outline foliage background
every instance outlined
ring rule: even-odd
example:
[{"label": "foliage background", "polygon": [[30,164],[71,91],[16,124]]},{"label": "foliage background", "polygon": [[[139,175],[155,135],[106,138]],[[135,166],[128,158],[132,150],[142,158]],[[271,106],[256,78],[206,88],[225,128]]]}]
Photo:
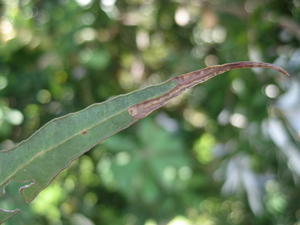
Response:
[{"label": "foliage background", "polygon": [[0,127],[1,148],[6,149],[25,138],[51,119],[83,108],[94,102],[100,102],[111,97],[162,81],[172,76],[211,65],[235,61],[249,60],[270,62],[285,67],[294,76],[288,80],[274,72],[257,69],[233,71],[212,80],[179,97],[163,109],[105,142],[83,156],[64,172],[30,205],[26,205],[16,191],[17,184],[10,186],[5,197],[1,199],[0,206],[7,209],[21,208],[23,212],[5,224],[74,225],[113,224],[180,225],[197,224],[206,225],[229,224],[283,224],[300,225],[300,154],[299,150],[300,124],[300,86],[299,82],[300,66],[300,2],[296,0],[187,0],[160,1],[156,0],[51,0],[1,0],[0,5]]}]

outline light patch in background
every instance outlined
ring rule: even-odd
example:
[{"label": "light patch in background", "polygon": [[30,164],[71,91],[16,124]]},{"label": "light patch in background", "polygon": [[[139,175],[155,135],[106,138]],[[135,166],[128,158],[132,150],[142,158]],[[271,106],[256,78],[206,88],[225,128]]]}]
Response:
[{"label": "light patch in background", "polygon": [[87,25],[91,25],[95,20],[95,15],[92,13],[86,13],[82,15],[80,19],[82,23],[82,24]]},{"label": "light patch in background", "polygon": [[92,2],[92,0],[74,0],[78,3],[77,4],[83,7],[89,6]]},{"label": "light patch in background", "polygon": [[77,214],[72,215],[71,219],[72,223],[72,225],[95,225],[90,219],[85,216],[81,214],[75,213]]},{"label": "light patch in background", "polygon": [[[259,47],[258,46],[250,45],[248,50],[249,54],[249,57],[251,61],[262,61],[262,53]],[[260,70],[263,68],[257,68],[255,69],[260,69]]]},{"label": "light patch in background", "polygon": [[218,64],[218,57],[215,55],[214,55],[210,54],[212,55],[207,55],[204,60],[204,62],[206,66],[210,66]]},{"label": "light patch in background", "polygon": [[13,125],[20,125],[23,121],[24,117],[23,115],[20,111],[13,109],[14,110],[10,110],[6,115],[6,118],[9,123]]},{"label": "light patch in background", "polygon": [[265,187],[266,191],[266,207],[269,212],[275,215],[278,215],[278,213],[282,213],[285,211],[288,204],[287,205],[287,200],[284,194],[284,193],[281,192],[279,184],[275,181],[274,180],[270,180],[266,183]]},{"label": "light patch in background", "polygon": [[48,90],[44,89],[43,89],[38,92],[36,97],[39,102],[43,104],[49,103],[51,100],[51,94]]},{"label": "light patch in background", "polygon": [[3,42],[7,42],[14,38],[15,38],[16,34],[16,32],[14,28],[12,23],[7,19],[1,19],[0,22],[0,38]]},{"label": "light patch in background", "polygon": [[213,9],[209,7],[204,7],[203,10],[201,17],[201,26],[204,28],[209,28],[209,29],[214,27],[218,25],[219,20],[218,16],[215,11],[211,10]]},{"label": "light patch in background", "polygon": [[103,49],[86,48],[81,51],[80,50],[79,57],[80,61],[88,67],[90,68],[102,70],[103,69],[110,63],[110,54],[107,50]]},{"label": "light patch in background", "polygon": [[270,98],[277,98],[279,95],[279,90],[277,86],[273,84],[270,84],[266,86],[264,90],[266,96]]},{"label": "light patch in background", "polygon": [[54,224],[56,224],[60,221],[61,213],[58,207],[58,205],[65,195],[63,188],[60,185],[56,184],[52,184],[46,189],[40,193],[32,204],[32,207],[34,211],[41,215],[44,215],[50,221]]},{"label": "light patch in background", "polygon": [[193,38],[196,43],[196,44],[200,45],[204,43],[223,43],[226,39],[227,33],[225,28],[221,26],[215,26],[217,27],[209,28],[195,27],[195,29],[193,31]]},{"label": "light patch in background", "polygon": [[76,42],[79,44],[90,41],[93,41],[96,37],[96,32],[93,28],[87,27],[80,30],[81,31],[76,32],[74,37]]},{"label": "light patch in background", "polygon": [[[278,119],[273,118],[275,119],[269,119],[267,123],[267,129],[271,138],[285,156],[287,157],[288,161],[288,165],[291,170],[298,176],[300,175],[300,153],[297,147],[291,140],[287,133],[285,128],[282,122]],[[299,113],[297,116],[299,117]]]},{"label": "light patch in background", "polygon": [[140,83],[142,82],[144,78],[144,74],[145,68],[144,64],[141,60],[137,59],[135,59],[132,64],[131,66],[130,73],[131,73],[133,78],[135,82],[136,83]]},{"label": "light patch in background", "polygon": [[142,60],[132,55],[126,55],[128,56],[123,56],[122,61],[123,70],[120,71],[118,75],[119,75],[119,79],[118,80],[121,86],[125,89],[130,90],[140,86],[142,84],[144,84],[145,75],[144,70],[145,72],[145,66]]},{"label": "light patch in background", "polygon": [[157,225],[157,224],[154,220],[150,219],[146,221],[144,225]]},{"label": "light patch in background", "polygon": [[135,85],[135,83],[133,79],[132,78],[132,74],[129,73],[129,71],[123,70],[121,71],[120,71],[118,80],[121,87],[126,90],[130,90],[134,89]]},{"label": "light patch in background", "polygon": [[243,80],[239,78],[235,79],[234,79],[232,83],[232,88],[234,92],[238,94],[242,94],[244,92],[245,88],[245,84]]},{"label": "light patch in background", "polygon": [[88,186],[94,182],[95,182],[95,176],[93,175],[94,167],[94,163],[93,163],[91,158],[85,155],[83,157],[82,155],[81,161],[79,167],[80,174],[78,178],[81,183]]},{"label": "light patch in background", "polygon": [[24,44],[25,45],[30,45],[30,43],[31,43],[33,39],[33,35],[31,31],[27,29],[22,29],[24,30],[19,30],[18,33],[18,40]]},{"label": "light patch in background", "polygon": [[213,43],[213,41],[211,35],[211,29],[202,29],[199,35],[200,39],[200,43],[199,41],[197,42],[201,44],[202,42],[209,43]]},{"label": "light patch in background", "polygon": [[139,13],[135,12],[127,12],[129,13],[124,13],[122,16],[122,21],[121,21],[124,25],[131,26],[137,26],[141,21],[141,17]]},{"label": "light patch in background", "polygon": [[181,216],[176,216],[175,218],[170,221],[167,225],[192,225],[190,221],[185,217]]},{"label": "light patch in background", "polygon": [[2,108],[0,106],[0,127],[4,121],[4,112]]},{"label": "light patch in background", "polygon": [[224,125],[228,124],[230,121],[230,114],[229,110],[225,109],[224,108],[218,116],[218,120],[219,124]]},{"label": "light patch in background", "polygon": [[39,57],[37,64],[39,69],[46,69],[48,67],[55,66],[53,67],[58,67],[62,66],[62,60],[58,54],[54,52],[45,53]]},{"label": "light patch in background", "polygon": [[3,90],[5,87],[6,89],[6,87],[8,83],[8,81],[6,77],[4,76],[0,76],[0,90]]},{"label": "light patch in background", "polygon": [[64,183],[63,188],[69,192],[73,191],[76,186],[76,182],[77,180],[76,176],[72,175],[70,175],[65,179]]},{"label": "light patch in background", "polygon": [[230,121],[231,125],[232,125],[238,128],[244,128],[247,124],[247,119],[243,114],[237,113],[235,113],[230,116]]},{"label": "light patch in background", "polygon": [[289,88],[287,92],[281,96],[280,97],[276,104],[284,114],[288,121],[291,127],[293,127],[295,135],[299,138],[300,138],[300,115],[299,117],[300,111],[300,103],[299,99],[300,95],[300,82],[295,79],[291,83]]},{"label": "light patch in background", "polygon": [[180,26],[185,26],[189,23],[190,19],[190,15],[187,9],[183,8],[178,8],[175,13],[175,22]]},{"label": "light patch in background", "polygon": [[102,5],[106,7],[111,7],[115,5],[116,1],[117,0],[101,0]]},{"label": "light patch in background", "polygon": [[180,168],[178,172],[179,178],[182,180],[186,180],[190,179],[192,175],[192,171],[190,167],[186,166],[184,166]]},{"label": "light patch in background", "polygon": [[125,166],[126,165],[130,162],[131,158],[131,156],[126,152],[121,152],[117,154],[116,157],[116,163],[121,166]]},{"label": "light patch in background", "polygon": [[197,159],[200,163],[205,164],[210,163],[213,159],[213,149],[216,144],[216,140],[215,140],[214,136],[208,133],[204,133],[199,139],[197,139],[194,145],[193,149],[196,155]]},{"label": "light patch in background", "polygon": [[[11,140],[9,139],[7,139],[3,141],[0,143],[0,152],[3,150],[13,149],[11,148],[15,147],[16,144]],[[2,120],[1,116],[1,112],[2,112],[0,109],[0,126],[1,124],[1,118]]]},{"label": "light patch in background", "polygon": [[116,0],[100,0],[100,6],[103,10],[104,11],[112,18],[116,18],[118,15],[118,11],[116,7],[115,6]]},{"label": "light patch in background", "polygon": [[208,46],[206,46],[201,44],[199,45],[193,46],[195,47],[191,50],[193,51],[191,52],[194,57],[202,60],[207,54],[208,50],[209,50]]},{"label": "light patch in background", "polygon": [[299,8],[300,6],[300,1],[296,0],[293,0],[293,3],[295,7]]},{"label": "light patch in background", "polygon": [[262,197],[263,193],[262,186],[260,183],[261,177],[252,171],[251,166],[251,159],[246,155],[237,155],[237,156],[230,158],[225,170],[223,167],[222,172],[225,172],[225,182],[222,188],[222,192],[228,194],[234,194],[243,189],[246,191],[250,207],[255,215],[261,215],[263,212],[263,208]]},{"label": "light patch in background", "polygon": [[149,47],[150,43],[150,40],[148,32],[144,31],[138,31],[136,37],[136,41],[137,47],[141,50],[143,50]]},{"label": "light patch in background", "polygon": [[163,171],[163,177],[165,181],[170,182],[174,181],[176,177],[176,168],[171,166],[166,167]]},{"label": "light patch in background", "polygon": [[[263,61],[262,53],[260,48],[257,46],[253,45],[249,45],[248,50],[249,57],[250,61],[254,61],[258,62]],[[251,68],[251,70],[257,73],[261,73],[263,70],[263,68]]]},{"label": "light patch in background", "polygon": [[114,175],[112,171],[112,163],[110,158],[105,156],[98,162],[97,166],[97,170],[100,175],[102,179],[105,184],[106,185],[110,188],[114,189],[115,187],[114,179],[115,181]]},{"label": "light patch in background", "polygon": [[178,131],[178,126],[179,128],[177,120],[173,119],[170,117],[165,113],[159,113],[155,118],[158,124],[159,124],[165,129],[170,132],[174,132]]},{"label": "light patch in background", "polygon": [[184,119],[194,126],[198,128],[204,127],[207,123],[207,118],[205,114],[203,113],[190,108],[186,108],[183,113]]},{"label": "light patch in background", "polygon": [[227,34],[227,33],[225,28],[221,26],[219,26],[215,27],[212,31],[212,35],[211,33],[212,39],[215,43],[223,43],[225,41]]}]

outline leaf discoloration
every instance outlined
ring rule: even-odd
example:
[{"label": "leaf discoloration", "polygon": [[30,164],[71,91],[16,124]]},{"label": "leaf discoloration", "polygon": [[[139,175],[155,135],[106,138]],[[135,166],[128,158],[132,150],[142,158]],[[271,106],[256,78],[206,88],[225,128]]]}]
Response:
[{"label": "leaf discoloration", "polygon": [[245,61],[243,62],[237,62],[220,65],[213,66],[181,75],[170,79],[177,82],[177,86],[175,87],[167,93],[159,97],[154,98],[137,104],[129,108],[128,112],[132,117],[136,119],[140,119],[145,117],[155,110],[163,106],[169,102],[173,98],[181,94],[185,90],[205,81],[225,72],[235,69],[246,68],[267,68],[272,69],[288,76],[289,76],[289,73],[280,67],[272,64],[266,63]]},{"label": "leaf discoloration", "polygon": [[84,130],[80,132],[82,133],[80,134],[84,135],[88,133],[88,130]]}]

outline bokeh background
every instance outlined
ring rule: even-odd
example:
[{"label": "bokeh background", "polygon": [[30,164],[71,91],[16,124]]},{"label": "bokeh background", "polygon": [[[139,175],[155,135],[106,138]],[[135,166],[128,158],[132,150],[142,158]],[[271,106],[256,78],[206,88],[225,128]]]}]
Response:
[{"label": "bokeh background", "polygon": [[113,96],[129,92],[145,86],[158,83],[176,75],[212,65],[235,61],[249,60],[270,62],[283,67],[291,73],[292,77],[288,79],[274,71],[258,69],[233,71],[209,81],[178,97],[167,106],[88,152],[54,180],[52,184],[29,205],[25,204],[12,184],[8,187],[6,196],[0,199],[0,206],[7,209],[22,208],[22,213],[8,221],[6,225],[26,224],[39,225],[88,225],[111,224],[146,225],[217,225],[268,224],[300,225],[300,8],[300,0],[99,0],[1,0],[0,5],[0,133],[1,149],[6,149],[27,137],[48,121],[56,117],[79,110],[95,102],[101,102]]}]

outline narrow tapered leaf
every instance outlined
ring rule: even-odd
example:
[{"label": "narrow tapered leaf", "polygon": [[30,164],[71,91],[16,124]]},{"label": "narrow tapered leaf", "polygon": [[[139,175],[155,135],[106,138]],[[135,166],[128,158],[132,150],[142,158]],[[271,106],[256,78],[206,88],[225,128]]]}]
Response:
[{"label": "narrow tapered leaf", "polygon": [[[185,90],[205,81],[217,75],[233,69],[256,67],[270,68],[288,75],[288,73],[279,67],[266,63],[244,62],[238,62],[215,66],[199,70],[176,77],[170,79],[163,83],[130,93],[126,95],[117,96],[102,103],[97,103],[90,106],[83,110],[53,120],[48,123],[26,140],[23,141],[13,148],[8,150],[0,151],[0,194],[4,194],[5,186],[14,180],[23,183],[20,191],[26,202],[32,201],[36,196],[40,192],[51,182],[51,180],[73,161],[97,144],[116,133],[124,129],[140,119],[145,117],[155,110],[163,106],[173,98],[179,95]],[[16,213],[17,211],[0,210],[0,223]]]}]

